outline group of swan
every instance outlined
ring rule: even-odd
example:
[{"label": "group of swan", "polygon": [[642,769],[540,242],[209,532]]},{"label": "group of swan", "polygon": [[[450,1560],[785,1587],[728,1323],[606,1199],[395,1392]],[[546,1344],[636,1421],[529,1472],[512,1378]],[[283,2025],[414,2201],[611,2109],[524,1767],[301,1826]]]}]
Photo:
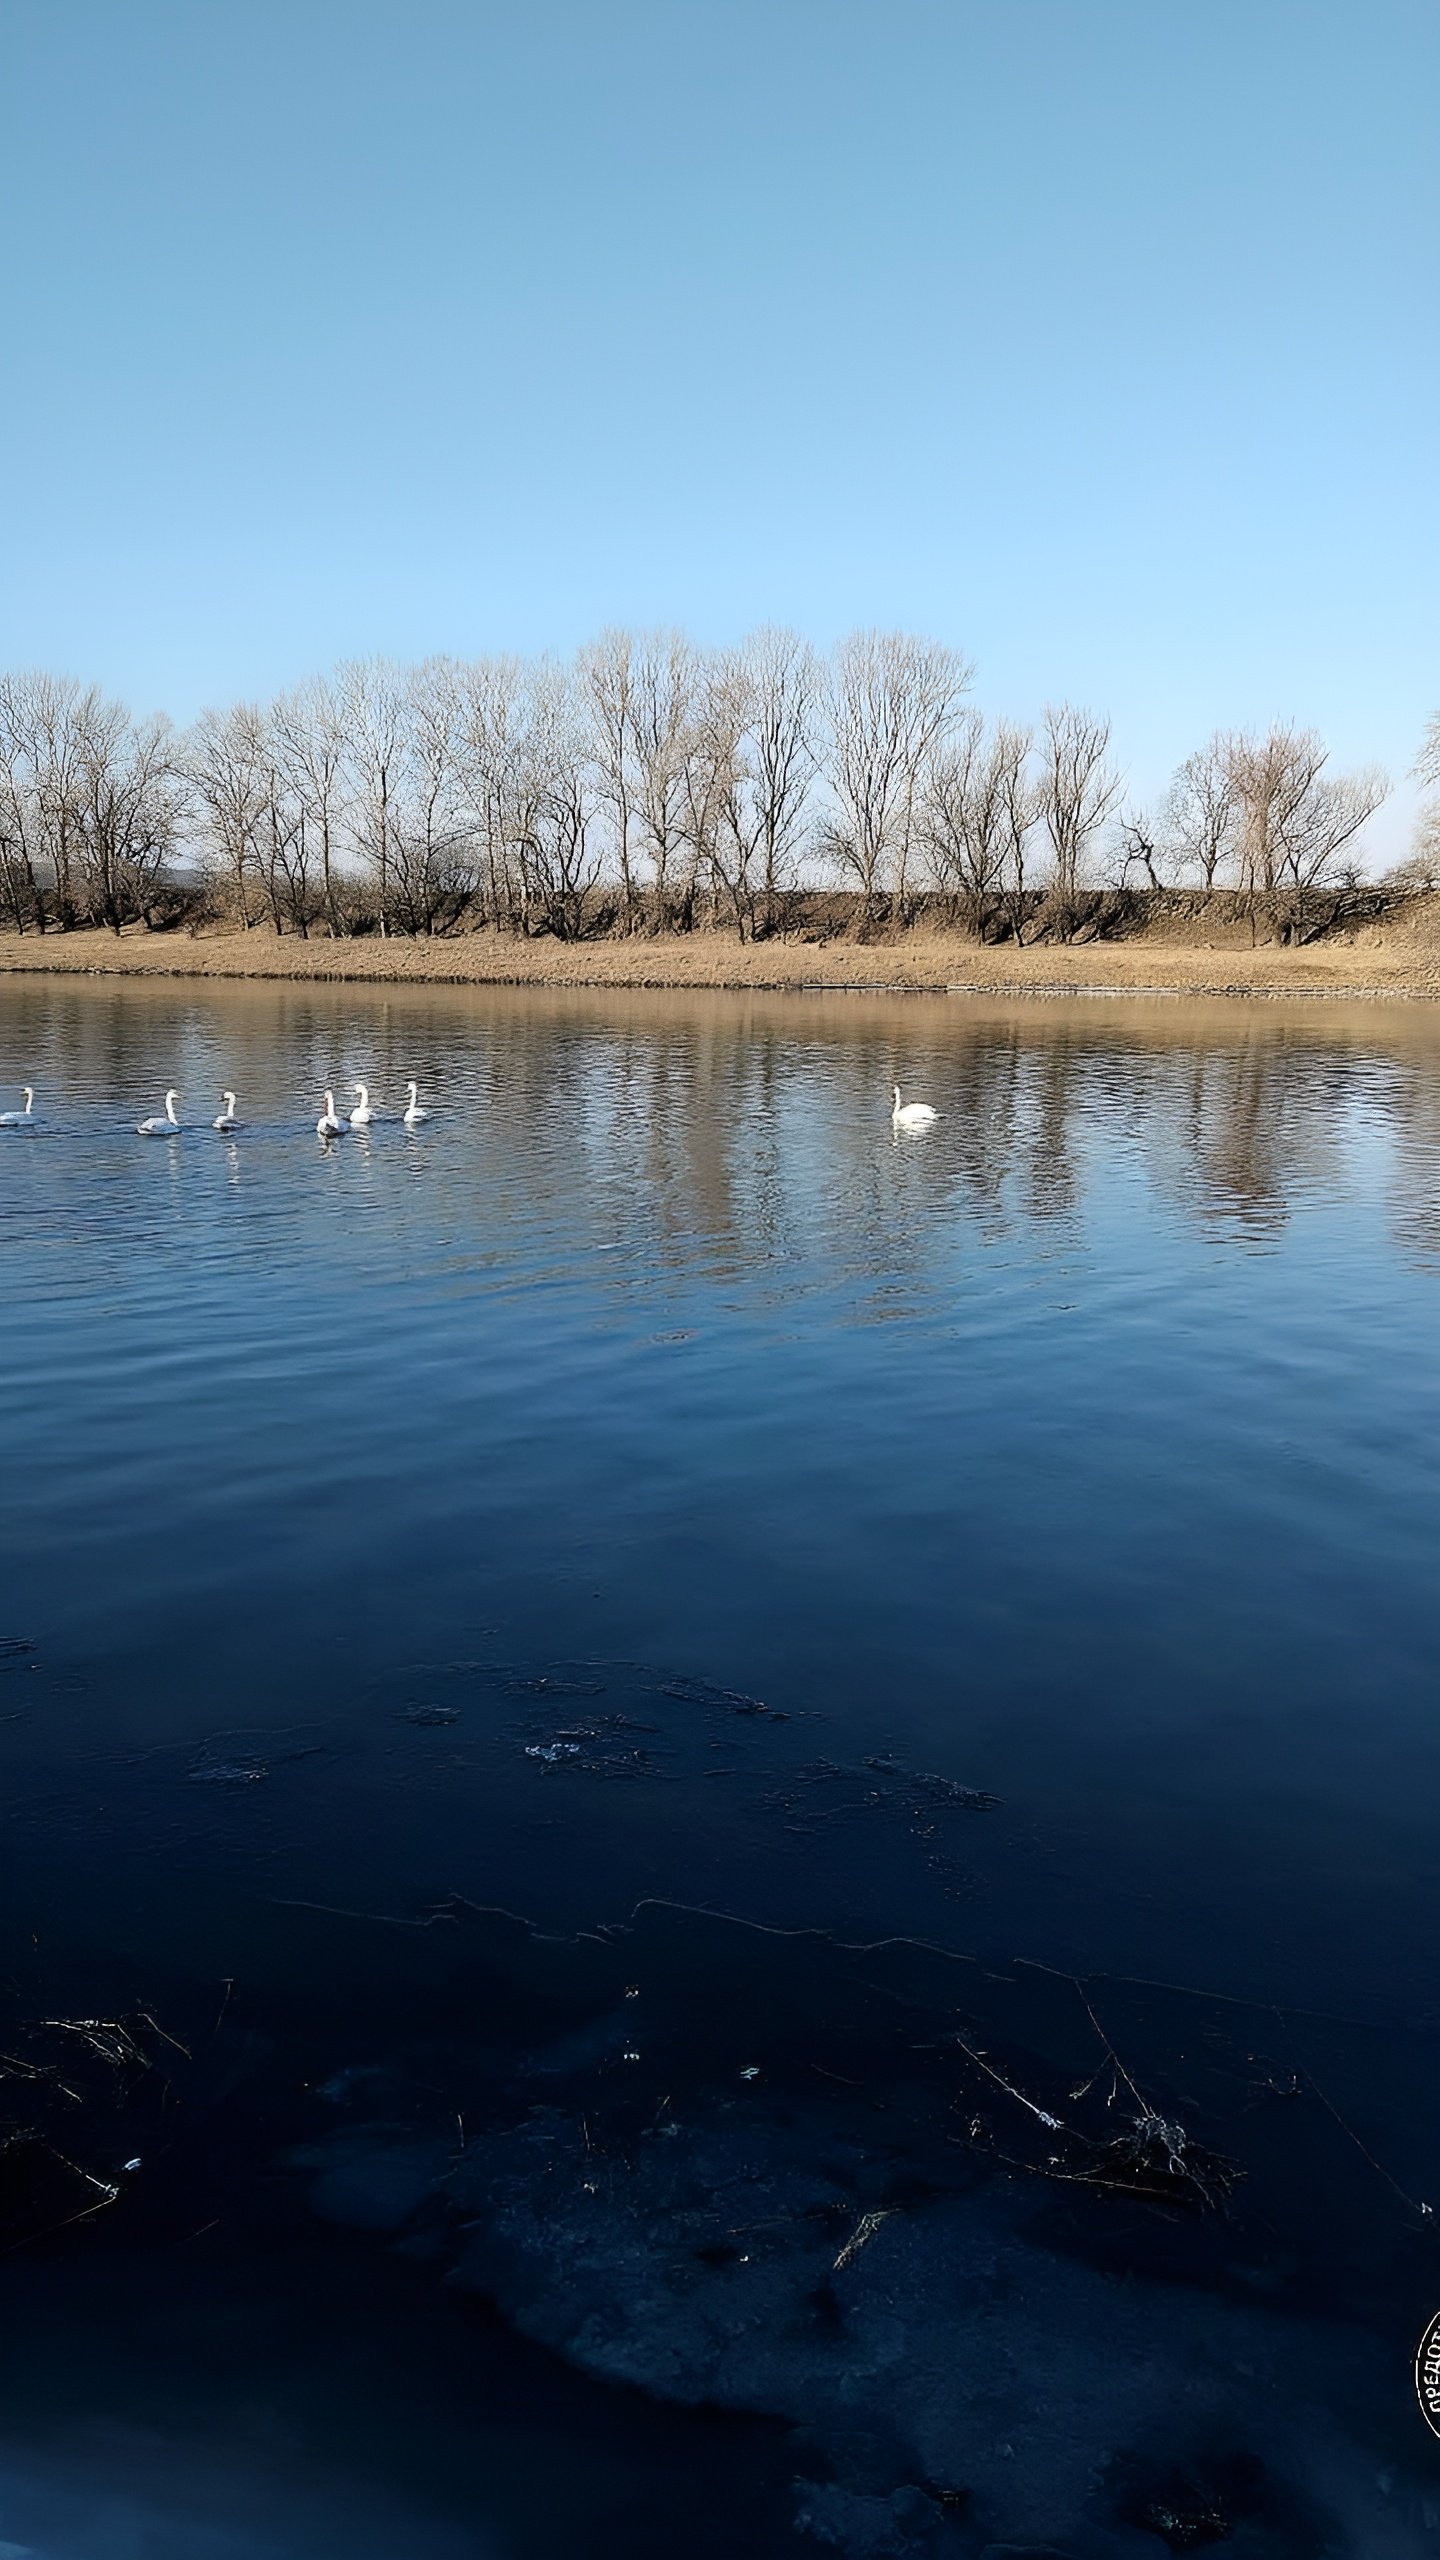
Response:
[{"label": "group of swan", "polygon": [[[347,1129],[367,1129],[378,1116],[371,1106],[368,1087],[359,1081],[352,1088],[360,1100],[347,1121],[336,1115],[332,1090],[326,1090],[324,1112],[316,1125],[318,1134],[329,1138]],[[179,1091],[173,1088],[165,1093],[163,1111],[136,1123],[137,1133],[149,1137],[169,1137],[180,1133],[183,1126],[178,1114]],[[0,1112],[0,1129],[16,1131],[34,1130],[42,1124],[34,1109],[33,1087],[23,1086],[24,1110]],[[216,1131],[228,1134],[239,1129],[236,1094],[227,1088],[222,1095],[222,1108],[211,1124]],[[419,1105],[416,1081],[408,1083],[408,1105],[401,1117],[404,1125],[412,1131],[431,1116],[427,1109]]]},{"label": "group of swan", "polygon": [[[316,1124],[317,1134],[325,1139],[370,1126],[377,1116],[371,1105],[368,1086],[358,1081],[351,1087],[360,1099],[346,1119],[336,1112],[333,1089],[325,1089],[323,1111]],[[922,1102],[903,1103],[899,1085],[895,1085],[892,1121],[895,1130],[916,1131],[930,1126],[938,1116],[933,1106]],[[172,1136],[183,1127],[177,1115],[178,1091],[172,1089],[165,1094],[164,1111],[137,1124],[137,1135]],[[29,1129],[40,1125],[33,1109],[33,1088],[24,1086],[24,1111],[0,1113],[0,1129]],[[241,1126],[236,1117],[236,1095],[227,1089],[222,1096],[223,1108],[212,1124],[214,1129],[227,1134]],[[430,1117],[429,1111],[419,1105],[416,1081],[408,1082],[408,1105],[401,1117],[406,1128],[414,1129]]]},{"label": "group of swan", "polygon": [[[368,1128],[377,1116],[371,1105],[368,1086],[358,1081],[351,1088],[359,1097],[359,1102],[347,1119],[337,1114],[332,1089],[325,1089],[324,1109],[316,1124],[317,1134],[324,1138],[342,1134],[346,1129],[357,1130]],[[407,1128],[414,1129],[430,1117],[429,1111],[418,1104],[418,1089],[415,1080],[408,1082],[408,1104],[401,1118]]]},{"label": "group of swan", "polygon": [[[378,1116],[371,1104],[367,1085],[357,1081],[351,1089],[360,1097],[357,1106],[346,1119],[336,1113],[333,1091],[326,1088],[323,1111],[316,1124],[317,1135],[328,1138],[349,1130],[367,1129]],[[178,1091],[166,1092],[164,1112],[137,1123],[137,1135],[168,1136],[178,1133],[182,1126],[177,1113]],[[237,1096],[228,1089],[222,1095],[223,1109],[211,1124],[215,1130],[228,1134],[242,1126],[236,1116]],[[401,1117],[405,1127],[413,1129],[429,1118],[429,1111],[418,1104],[418,1086],[413,1079],[408,1084],[408,1105]]]}]

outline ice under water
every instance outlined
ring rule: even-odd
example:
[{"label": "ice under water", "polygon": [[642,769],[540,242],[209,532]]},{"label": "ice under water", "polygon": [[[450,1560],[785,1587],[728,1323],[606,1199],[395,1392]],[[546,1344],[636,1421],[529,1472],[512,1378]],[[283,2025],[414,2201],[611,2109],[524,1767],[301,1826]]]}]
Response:
[{"label": "ice under water", "polygon": [[[0,2215],[0,2547],[71,2560],[389,2556],[1060,2550],[1417,2553],[1440,2547],[1440,2459],[1411,2394],[1413,2344],[1439,2304],[1432,1966],[1440,1516],[1440,1027],[1427,1008],[1227,1008],[114,986],[8,981],[0,998],[0,1079],[36,1083],[44,1130],[0,1143],[0,2001]],[[358,1074],[396,1111],[414,1073],[435,1117],[318,1145],[318,1093]],[[897,1078],[942,1113],[924,1139],[895,1141],[887,1101]],[[192,1129],[150,1146],[132,1124],[174,1082]],[[232,1141],[207,1127],[228,1084],[245,1125]]]}]

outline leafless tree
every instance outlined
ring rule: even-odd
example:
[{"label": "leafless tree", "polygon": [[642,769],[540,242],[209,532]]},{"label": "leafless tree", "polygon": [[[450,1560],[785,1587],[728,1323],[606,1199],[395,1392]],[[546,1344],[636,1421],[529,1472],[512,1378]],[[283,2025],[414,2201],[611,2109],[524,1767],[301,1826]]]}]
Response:
[{"label": "leafless tree", "polygon": [[34,711],[34,687],[45,679],[15,676],[0,679],[0,878],[7,920],[22,934],[31,926],[43,933],[45,922],[45,889],[42,879],[43,855],[42,779],[44,762]]},{"label": "leafless tree", "polygon": [[702,891],[717,914],[728,910],[742,940],[753,925],[758,827],[747,748],[755,703],[749,670],[740,652],[713,652],[693,665],[689,716],[684,734],[679,826],[686,857],[682,886],[674,909],[676,922],[689,925]]},{"label": "leafless tree", "polygon": [[927,763],[944,738],[972,676],[971,664],[958,651],[901,633],[861,630],[848,635],[835,650],[830,691],[833,762],[831,778],[839,815],[824,837],[830,855],[857,883],[866,919],[874,914],[880,895],[889,888],[903,917],[922,777]]},{"label": "leafless tree", "polygon": [[90,905],[97,920],[117,934],[128,921],[152,923],[155,894],[164,866],[180,842],[186,796],[186,767],[181,746],[169,721],[159,715],[135,724],[120,703],[101,702],[87,726],[77,807]]},{"label": "leafless tree", "polygon": [[1330,881],[1341,853],[1353,843],[1388,793],[1388,780],[1376,766],[1346,777],[1327,775],[1328,752],[1318,734],[1289,724],[1274,724],[1267,732],[1235,734],[1226,744],[1237,803],[1241,877],[1254,937],[1259,915],[1268,914],[1286,940],[1308,940],[1313,930],[1312,895]]},{"label": "leafless tree", "polygon": [[396,853],[395,830],[405,780],[408,744],[406,671],[387,660],[376,658],[344,665],[339,672],[351,787],[350,802],[356,849],[375,875],[378,893],[378,919],[381,936],[389,935],[391,916],[391,885]]},{"label": "leafless tree", "polygon": [[579,940],[585,928],[587,902],[599,879],[601,858],[594,837],[598,795],[584,702],[571,670],[544,664],[532,671],[528,692],[525,749],[518,762],[516,799],[526,930],[540,929],[566,941]]},{"label": "leafless tree", "polygon": [[1199,874],[1207,900],[1213,897],[1218,879],[1237,861],[1240,810],[1230,742],[1219,733],[1178,768],[1164,803],[1164,839],[1179,867]]},{"label": "leafless tree", "polygon": [[1034,821],[1034,796],[1026,776],[1032,736],[1028,730],[1003,720],[990,724],[973,707],[961,713],[949,738],[931,758],[922,780],[919,810],[920,834],[936,884],[976,935],[984,933],[1003,893],[1013,884],[1023,890],[1024,845]]},{"label": "leafless tree", "polygon": [[270,751],[264,718],[256,705],[239,703],[224,711],[203,711],[185,742],[185,766],[200,809],[206,840],[232,883],[241,929],[248,930],[252,922],[249,893],[252,880],[258,887],[264,878],[261,845],[270,789]]},{"label": "leafless tree", "polygon": [[822,688],[820,667],[811,646],[790,630],[766,625],[747,637],[738,654],[748,701],[748,757],[755,836],[754,852],[765,932],[775,931],[781,894],[788,885],[799,851],[819,759],[817,728]]},{"label": "leafless tree", "polygon": [[288,791],[273,754],[266,765],[264,804],[256,839],[260,876],[275,933],[283,936],[288,920],[302,938],[308,935],[308,900],[306,896],[308,858],[304,845],[303,813]]},{"label": "leafless tree", "polygon": [[[700,667],[696,652],[679,631],[644,634],[638,645],[633,670],[631,727],[634,744],[634,810],[640,847],[651,865],[651,886],[657,924],[662,932],[679,919],[672,909],[677,873],[686,849],[686,765],[695,713]],[[689,898],[680,904],[693,903],[693,869],[689,874]]]},{"label": "leafless tree", "polygon": [[1080,896],[1092,847],[1117,803],[1123,780],[1107,763],[1111,729],[1108,720],[1069,704],[1045,707],[1037,756],[1039,809],[1048,838],[1052,860],[1050,897],[1056,928],[1065,939],[1072,935],[1080,919]]},{"label": "leafless tree", "polygon": [[0,678],[0,837],[12,910],[17,924],[26,913],[41,931],[50,915],[62,931],[79,920],[83,888],[79,802],[89,736],[102,716],[103,704],[96,689],[33,671]]},{"label": "leafless tree", "polygon": [[463,788],[466,698],[458,667],[449,659],[435,658],[411,670],[405,687],[404,708],[407,752],[403,758],[404,792],[389,810],[397,918],[406,932],[432,934],[441,922],[453,923],[463,910],[473,889],[474,818]]},{"label": "leafless tree", "polygon": [[635,762],[637,750],[635,641],[629,632],[611,627],[580,652],[579,675],[592,726],[592,750],[600,798],[609,811],[626,930],[634,930],[639,905],[631,849]]},{"label": "leafless tree", "polygon": [[1169,884],[1160,876],[1167,849],[1155,821],[1144,808],[1131,806],[1122,810],[1118,823],[1117,842],[1120,890],[1129,889],[1131,872],[1137,865],[1144,874],[1147,887],[1153,896],[1160,896]]},{"label": "leafless tree", "polygon": [[287,792],[299,808],[302,842],[318,860],[323,908],[331,934],[337,936],[345,930],[338,890],[337,867],[345,801],[346,738],[342,702],[330,680],[316,677],[278,698],[268,718],[271,754]]},{"label": "leafless tree", "polygon": [[1414,861],[1421,877],[1440,873],[1440,710],[1429,718],[1412,773],[1427,794],[1417,814],[1414,839]]},{"label": "leafless tree", "polygon": [[474,827],[483,910],[492,924],[516,925],[519,920],[518,844],[521,831],[522,778],[534,760],[529,738],[533,705],[530,671],[514,656],[496,656],[463,663],[456,672],[461,704],[457,748]]}]

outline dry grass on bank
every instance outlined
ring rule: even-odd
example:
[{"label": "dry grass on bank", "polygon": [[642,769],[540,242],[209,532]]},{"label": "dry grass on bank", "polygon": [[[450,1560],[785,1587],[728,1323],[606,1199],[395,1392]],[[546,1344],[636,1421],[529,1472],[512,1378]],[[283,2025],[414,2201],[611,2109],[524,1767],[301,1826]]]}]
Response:
[{"label": "dry grass on bank", "polygon": [[279,979],[351,982],[777,990],[840,989],[936,992],[951,988],[996,994],[1147,993],[1248,996],[1345,995],[1440,997],[1440,900],[1440,896],[1414,902],[1401,917],[1293,949],[1274,944],[1252,948],[1243,929],[1148,931],[1123,940],[1019,948],[921,929],[886,942],[777,940],[745,945],[718,933],[566,943],[483,931],[435,940],[278,938],[269,929],[149,932],[0,935],[0,972]]}]

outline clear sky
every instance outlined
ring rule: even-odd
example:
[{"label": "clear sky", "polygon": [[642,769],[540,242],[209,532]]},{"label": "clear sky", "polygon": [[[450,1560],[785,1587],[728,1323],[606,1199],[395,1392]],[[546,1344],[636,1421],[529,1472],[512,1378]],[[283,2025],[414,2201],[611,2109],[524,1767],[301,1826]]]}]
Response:
[{"label": "clear sky", "polygon": [[826,641],[854,622],[900,623],[967,647],[982,702],[1026,715],[1063,693],[1111,711],[1121,757],[1144,792],[1215,725],[1290,714],[1322,726],[1340,758],[1407,765],[1440,691],[1437,614],[1440,430],[1440,9],[1435,0],[396,0],[4,0],[0,10],[0,299],[4,315],[0,663],[55,665],[186,718],[205,702],[269,690],[343,654],[566,647],[607,621],[678,621],[713,641],[776,618]]}]

